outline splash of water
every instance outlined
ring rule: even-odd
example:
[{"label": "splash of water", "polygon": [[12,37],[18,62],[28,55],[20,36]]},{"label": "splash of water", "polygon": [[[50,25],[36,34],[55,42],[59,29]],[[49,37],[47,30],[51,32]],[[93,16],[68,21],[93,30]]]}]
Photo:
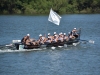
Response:
[{"label": "splash of water", "polygon": [[92,40],[89,40],[89,44],[90,43],[94,44],[96,42]]}]

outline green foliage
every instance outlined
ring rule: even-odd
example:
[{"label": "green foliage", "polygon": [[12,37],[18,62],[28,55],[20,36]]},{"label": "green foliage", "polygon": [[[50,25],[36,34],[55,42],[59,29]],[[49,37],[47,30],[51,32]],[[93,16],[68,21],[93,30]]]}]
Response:
[{"label": "green foliage", "polygon": [[64,14],[69,13],[100,13],[100,0],[0,0],[0,14],[48,14],[51,8],[58,13]]}]

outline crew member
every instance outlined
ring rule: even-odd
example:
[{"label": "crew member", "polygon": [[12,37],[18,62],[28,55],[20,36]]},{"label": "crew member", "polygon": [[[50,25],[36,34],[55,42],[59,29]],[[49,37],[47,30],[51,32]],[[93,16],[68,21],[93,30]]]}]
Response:
[{"label": "crew member", "polygon": [[25,45],[30,45],[31,41],[30,38],[30,34],[27,34],[26,36],[22,38],[21,43]]},{"label": "crew member", "polygon": [[76,38],[78,38],[78,36],[76,28],[75,28],[71,31],[71,35],[75,37]]},{"label": "crew member", "polygon": [[41,33],[39,36],[39,40],[37,41],[41,44],[45,44],[43,43],[46,42],[47,38],[43,36],[42,35]]},{"label": "crew member", "polygon": [[63,37],[64,41],[68,41],[69,40],[68,35],[67,37],[65,32]]}]

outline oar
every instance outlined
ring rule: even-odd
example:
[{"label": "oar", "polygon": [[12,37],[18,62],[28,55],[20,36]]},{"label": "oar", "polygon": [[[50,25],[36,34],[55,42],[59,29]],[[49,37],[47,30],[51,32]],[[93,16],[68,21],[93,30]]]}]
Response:
[{"label": "oar", "polygon": [[88,42],[94,44],[96,42],[92,40],[87,41],[89,40],[81,40],[80,38],[80,41],[85,43]]}]

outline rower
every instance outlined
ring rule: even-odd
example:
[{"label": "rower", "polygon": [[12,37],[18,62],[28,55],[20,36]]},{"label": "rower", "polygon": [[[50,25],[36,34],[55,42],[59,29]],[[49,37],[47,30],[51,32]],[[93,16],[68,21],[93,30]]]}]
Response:
[{"label": "rower", "polygon": [[50,33],[48,33],[48,38],[50,38]]},{"label": "rower", "polygon": [[56,33],[55,31],[53,36],[57,35],[56,34]]},{"label": "rower", "polygon": [[68,32],[68,40],[72,40],[75,39],[75,36],[72,35],[71,32]]},{"label": "rower", "polygon": [[53,39],[52,40],[53,43],[58,42],[58,38],[57,35],[54,35]]},{"label": "rower", "polygon": [[54,39],[55,35],[57,39],[59,36],[55,31],[53,37]]},{"label": "rower", "polygon": [[[48,37],[47,38],[49,38],[52,41],[54,37],[55,37],[50,35],[50,33],[48,33]],[[47,40],[48,40],[48,39]]]},{"label": "rower", "polygon": [[51,43],[51,38],[47,38],[46,42],[44,43],[47,44]]},{"label": "rower", "polygon": [[63,33],[61,33],[63,32],[59,33],[58,41],[61,42],[63,42]]},{"label": "rower", "polygon": [[46,43],[46,37],[43,37],[41,33],[39,36],[39,40],[38,40],[40,44],[44,44],[45,41]]},{"label": "rower", "polygon": [[68,41],[69,40],[68,35],[67,37],[65,32],[63,38],[64,41]]},{"label": "rower", "polygon": [[26,36],[22,38],[21,43],[25,45],[30,45],[31,40],[30,39],[30,34],[27,34]]}]

